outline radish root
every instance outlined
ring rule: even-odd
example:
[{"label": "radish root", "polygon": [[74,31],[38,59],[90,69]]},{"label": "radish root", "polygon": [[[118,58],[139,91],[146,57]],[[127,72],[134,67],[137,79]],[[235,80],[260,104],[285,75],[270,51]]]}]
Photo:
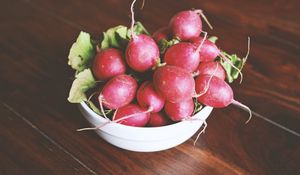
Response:
[{"label": "radish root", "polygon": [[203,122],[204,126],[202,130],[198,131],[200,132],[198,133],[196,138],[193,143],[194,145],[195,146],[199,138],[202,133],[205,133],[205,131],[208,125],[205,119]]},{"label": "radish root", "polygon": [[145,0],[143,0],[142,3],[141,7],[140,8],[141,11],[143,9],[145,4]]},{"label": "radish root", "polygon": [[213,75],[212,73],[203,91],[198,94],[196,92],[195,96],[192,96],[196,98],[197,98],[203,95],[207,92],[210,85],[211,80],[212,78],[215,74],[217,70],[219,65],[217,64],[216,63],[216,67],[213,73]]},{"label": "radish root", "polygon": [[108,120],[108,118],[105,113],[103,106],[103,103],[102,103],[104,99],[102,93],[101,95],[100,93],[99,98],[100,109],[102,113],[106,120],[107,118]]},{"label": "radish root", "polygon": [[208,20],[201,9],[196,9],[198,10],[194,10],[197,14],[201,16],[207,24],[212,31],[213,27]]},{"label": "radish root", "polygon": [[[205,34],[204,35],[203,39],[199,45],[196,50],[196,53],[200,53],[200,50],[204,43],[207,38],[207,32],[203,31],[201,31]],[[201,55],[200,56],[201,58]]]},{"label": "radish root", "polygon": [[195,139],[193,144],[194,144],[195,147],[197,141],[202,133],[205,133],[205,131],[208,125],[206,121],[207,120],[203,120],[198,118],[193,119],[195,118],[191,118],[190,116],[188,117],[187,117],[182,121],[193,121],[198,120],[203,121],[204,126],[203,129],[201,129],[197,135],[196,139]]},{"label": "radish root", "polygon": [[246,56],[244,58],[244,62],[246,62],[250,53],[250,37],[248,37],[247,50]]},{"label": "radish root", "polygon": [[99,129],[103,127],[109,123],[113,122],[108,119],[108,121],[100,125],[95,127],[85,128],[77,129],[77,131],[82,131],[91,130],[95,130]]},{"label": "radish root", "polygon": [[[113,121],[111,121],[111,120],[107,118],[108,121],[100,125],[95,127],[85,128],[77,129],[77,131],[81,131],[92,130],[96,130],[101,128],[110,123],[113,123]],[[112,118],[113,120],[115,117],[118,109],[116,109]]]},{"label": "radish root", "polygon": [[128,115],[120,118],[116,120],[114,120],[111,122],[117,123],[122,122],[122,120],[128,119],[140,114],[144,114],[149,113],[153,111],[153,107],[150,106],[146,111],[138,113]]},{"label": "radish root", "polygon": [[235,100],[233,100],[232,104],[245,110],[249,112],[249,116],[248,120],[244,123],[246,124],[250,121],[252,117],[252,113],[251,109],[247,106],[243,104],[242,103]]},{"label": "radish root", "polygon": [[90,102],[92,97],[95,95],[99,94],[99,92],[95,92],[91,94],[87,100],[89,102]]},{"label": "radish root", "polygon": [[122,117],[116,120],[114,120],[117,112],[117,108],[116,111],[115,110],[114,114],[112,118],[113,119],[112,121],[107,118],[108,121],[100,125],[95,127],[87,128],[77,129],[77,131],[93,130],[97,130],[107,125],[107,124],[114,123],[120,123],[124,120],[130,118],[131,118],[137,115],[149,113],[153,111],[153,107],[150,106],[146,111],[142,112],[129,115]]},{"label": "radish root", "polygon": [[112,120],[114,120],[116,116],[118,109],[116,109],[113,115]]}]

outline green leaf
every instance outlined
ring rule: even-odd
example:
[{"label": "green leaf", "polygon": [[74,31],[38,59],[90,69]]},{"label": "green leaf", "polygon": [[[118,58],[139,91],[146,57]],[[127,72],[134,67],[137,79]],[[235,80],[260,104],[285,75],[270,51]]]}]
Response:
[{"label": "green leaf", "polygon": [[174,39],[170,40],[169,41],[165,39],[161,39],[158,43],[158,46],[161,54],[164,54],[167,49],[172,46],[180,42],[178,39]]},{"label": "green leaf", "polygon": [[[103,114],[99,108],[97,107],[96,106],[92,101],[86,101],[86,102],[91,109],[97,114],[103,116]],[[111,115],[113,111],[114,110],[104,110],[104,112],[107,117],[111,117]]]},{"label": "green leaf", "polygon": [[86,69],[76,75],[75,78],[77,78],[73,81],[69,94],[68,101],[72,103],[79,103],[83,101],[86,101],[87,99],[85,92],[96,85],[96,82],[94,78],[90,69]]},{"label": "green leaf", "polygon": [[216,42],[218,39],[218,37],[216,36],[212,36],[208,38],[208,40],[214,43],[216,43]]},{"label": "green leaf", "polygon": [[[227,79],[229,83],[231,83],[236,79],[238,79],[239,75],[239,71],[232,67],[229,63],[222,59],[221,60],[220,62],[224,69],[225,70]],[[222,52],[232,63],[232,64],[240,70],[243,68],[246,62],[247,58],[239,58],[236,54],[232,54],[232,55],[225,53],[227,52]]]},{"label": "green leaf", "polygon": [[92,101],[86,101],[88,105],[93,111],[99,115],[102,115],[101,110],[100,112],[99,108],[96,107]]},{"label": "green leaf", "polygon": [[[126,46],[131,37],[131,31],[126,26],[120,25],[119,26],[113,27],[109,29],[105,32],[103,32],[103,39],[101,43],[101,49],[104,49],[112,47],[122,49]],[[137,35],[140,34],[144,33],[149,35],[148,31],[145,28],[140,22],[136,22],[136,23],[134,26],[134,31]]]},{"label": "green leaf", "polygon": [[[141,22],[136,22],[134,26],[134,31],[136,35],[143,34],[150,35],[150,34],[146,29]],[[131,31],[132,30],[128,29],[127,36],[130,40],[131,37]]]},{"label": "green leaf", "polygon": [[89,63],[89,61],[93,58],[95,51],[92,41],[89,34],[85,32],[81,31],[76,41],[71,47],[68,57],[68,65],[69,65],[78,72],[82,71],[83,70],[88,67]]},{"label": "green leaf", "polygon": [[[104,49],[112,47],[119,48],[121,47],[119,43],[120,43],[119,39],[127,40],[127,35],[126,37],[127,31],[127,27],[122,25],[120,25],[109,29],[105,32],[103,32],[104,37],[101,43],[101,49]],[[118,38],[119,37],[121,38]]]},{"label": "green leaf", "polygon": [[194,100],[194,110],[193,115],[200,111],[203,107],[203,105],[202,104],[198,102],[197,98],[192,99]]}]

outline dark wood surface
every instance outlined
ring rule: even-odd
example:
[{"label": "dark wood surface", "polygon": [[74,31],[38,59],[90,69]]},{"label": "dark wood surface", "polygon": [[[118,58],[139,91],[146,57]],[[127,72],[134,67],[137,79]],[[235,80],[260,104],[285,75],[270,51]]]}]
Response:
[{"label": "dark wood surface", "polygon": [[[1,2],[0,9],[0,115],[0,174],[119,174],[170,174],[266,174],[275,175],[300,174],[300,61],[299,57],[300,53],[300,3],[296,0],[273,0],[251,1],[217,0],[177,1],[165,0],[157,1],[151,0],[147,1],[143,10],[137,10],[137,20],[142,21],[151,32],[167,23],[171,16],[181,10],[201,7],[215,28],[210,33],[219,36],[219,46],[225,50],[242,55],[246,53],[247,36],[251,36],[251,53],[244,71],[244,80],[242,84],[233,84],[235,98],[250,106],[255,115],[248,125],[244,124],[249,114],[233,106],[223,109],[215,109],[208,120],[208,128],[194,147],[193,142],[194,137],[181,145],[165,151],[153,153],[139,153],[122,150],[111,145],[102,140],[93,132],[76,132],[77,128],[88,126],[87,121],[82,116],[75,105],[69,104],[66,100],[74,72],[67,65],[68,50],[81,29],[90,33],[96,38],[100,38],[102,32],[108,28],[119,24],[130,25],[129,12],[130,1],[116,0],[107,1],[91,0],[87,1],[73,0],[12,0]],[[286,127],[285,129],[270,123],[270,121]]]}]

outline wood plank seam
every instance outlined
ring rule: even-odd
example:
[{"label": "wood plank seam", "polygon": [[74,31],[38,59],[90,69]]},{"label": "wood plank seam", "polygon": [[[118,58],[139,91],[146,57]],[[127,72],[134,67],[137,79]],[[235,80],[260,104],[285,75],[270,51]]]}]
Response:
[{"label": "wood plank seam", "polygon": [[99,175],[97,173],[84,163],[80,160],[74,155],[67,150],[61,145],[54,140],[41,130],[24,116],[18,112],[9,105],[4,102],[1,101],[1,104],[10,111],[18,117],[28,125],[32,128],[38,133],[41,135],[47,140],[54,145],[59,149],[61,150],[73,159],[90,172],[95,175]]}]

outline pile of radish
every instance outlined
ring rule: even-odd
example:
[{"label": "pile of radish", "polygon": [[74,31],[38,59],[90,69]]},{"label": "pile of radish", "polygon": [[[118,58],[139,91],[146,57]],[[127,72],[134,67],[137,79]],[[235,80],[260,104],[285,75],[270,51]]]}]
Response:
[{"label": "pile of radish", "polygon": [[187,10],[175,14],[167,25],[159,29],[151,35],[140,22],[135,22],[134,13],[135,0],[131,5],[131,24],[129,28],[121,25],[108,29],[104,34],[101,42],[92,40],[88,33],[81,32],[70,50],[68,64],[76,70],[75,79],[71,88],[68,100],[72,103],[80,103],[85,101],[92,110],[107,119],[107,123],[113,122],[135,127],[157,127],[167,125],[184,120],[188,120],[204,106],[210,106],[216,108],[223,108],[231,104],[236,105],[249,110],[251,118],[251,112],[248,107],[235,100],[232,89],[229,85],[234,80],[242,77],[241,71],[246,61],[248,55],[244,58],[240,58],[235,55],[231,55],[219,49],[215,43],[217,38],[209,35],[202,28],[203,18],[208,24],[212,28],[201,10]]}]

